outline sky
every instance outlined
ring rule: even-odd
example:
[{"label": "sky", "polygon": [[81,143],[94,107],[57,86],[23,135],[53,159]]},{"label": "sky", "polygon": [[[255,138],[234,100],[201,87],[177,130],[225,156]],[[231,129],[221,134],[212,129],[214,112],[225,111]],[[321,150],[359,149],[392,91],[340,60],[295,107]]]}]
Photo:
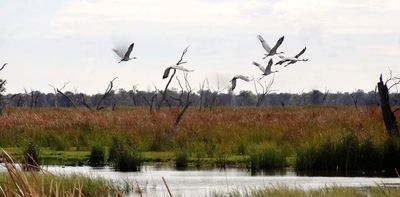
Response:
[{"label": "sky", "polygon": [[[340,92],[353,91],[357,89],[368,91],[373,90],[381,72],[386,77],[391,69],[394,74],[400,75],[400,22],[400,1],[396,0],[220,0],[56,0],[0,0],[0,63],[8,63],[7,67],[0,73],[0,78],[7,80],[6,93],[15,93],[33,90],[52,92],[51,85],[61,87],[65,82],[69,82],[65,90],[94,94],[104,92],[109,81],[116,77],[115,89],[122,88],[129,91],[134,84],[140,90],[163,89],[167,81],[161,78],[165,68],[177,62],[184,48],[190,46],[185,58],[187,68],[195,70],[187,76],[196,92],[203,81],[208,80],[212,90],[223,89],[229,85],[229,81],[236,73],[259,79],[261,72],[251,62],[256,61],[266,66],[267,60],[262,59],[265,52],[257,38],[258,33],[272,46],[283,34],[285,39],[279,50],[284,51],[286,56],[293,56],[306,46],[307,50],[302,57],[310,60],[306,62],[300,62],[284,68],[279,66],[272,67],[279,72],[262,79],[268,81],[274,77],[273,89],[277,92],[301,93],[316,89],[323,91]],[[120,63],[112,48],[127,48],[132,41],[136,44],[131,54],[139,59]],[[235,93],[245,90],[254,91],[254,83],[238,81]],[[171,87],[179,87],[175,80]],[[183,73],[178,71],[178,77],[182,78]],[[278,61],[279,57],[274,57],[274,61]]]}]

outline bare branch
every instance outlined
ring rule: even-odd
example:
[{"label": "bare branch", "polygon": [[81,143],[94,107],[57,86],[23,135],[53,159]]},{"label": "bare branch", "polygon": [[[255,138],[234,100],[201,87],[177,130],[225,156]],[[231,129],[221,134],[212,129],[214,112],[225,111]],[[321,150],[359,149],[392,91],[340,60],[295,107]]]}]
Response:
[{"label": "bare branch", "polygon": [[180,60],[175,64],[178,65],[186,63],[187,62],[182,62],[183,60],[184,55],[186,54],[189,47],[190,46],[187,46],[182,53]]},{"label": "bare branch", "polygon": [[4,63],[2,67],[1,66],[0,71],[2,71],[8,63]]},{"label": "bare branch", "polygon": [[116,77],[110,81],[108,86],[104,94],[100,100],[98,101],[97,106],[97,108],[96,106],[97,110],[100,110],[105,108],[106,107],[101,107],[101,105],[103,101],[104,100],[111,94],[113,87],[113,82],[119,77]]},{"label": "bare branch", "polygon": [[[261,79],[256,80],[254,83],[255,90],[257,98],[257,101],[256,106],[261,106],[266,96],[267,95],[276,90],[271,90],[271,88],[274,82],[274,74],[273,77],[268,83],[268,85],[266,81],[264,81],[264,85],[261,81]],[[260,86],[261,90],[260,94],[257,87],[257,83]]]}]

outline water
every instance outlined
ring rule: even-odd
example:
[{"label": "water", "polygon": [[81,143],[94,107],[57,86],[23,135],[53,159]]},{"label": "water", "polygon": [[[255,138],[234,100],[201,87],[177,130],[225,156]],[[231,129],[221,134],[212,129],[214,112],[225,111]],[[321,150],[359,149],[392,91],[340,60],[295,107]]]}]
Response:
[{"label": "water", "polygon": [[169,196],[161,177],[165,178],[173,196],[203,196],[216,191],[225,192],[235,190],[240,190],[265,187],[278,186],[285,186],[293,188],[311,189],[334,186],[363,187],[381,185],[400,186],[400,178],[362,177],[346,177],[298,176],[292,171],[288,171],[264,174],[253,176],[246,169],[228,168],[224,170],[216,169],[203,169],[199,170],[193,169],[179,171],[174,168],[147,166],[143,166],[140,172],[118,172],[109,167],[99,168],[95,168],[84,166],[74,167],[68,166],[64,167],[56,166],[45,166],[44,169],[57,174],[71,174],[76,173],[120,181],[121,180],[128,180],[134,184],[138,183],[146,196]]}]

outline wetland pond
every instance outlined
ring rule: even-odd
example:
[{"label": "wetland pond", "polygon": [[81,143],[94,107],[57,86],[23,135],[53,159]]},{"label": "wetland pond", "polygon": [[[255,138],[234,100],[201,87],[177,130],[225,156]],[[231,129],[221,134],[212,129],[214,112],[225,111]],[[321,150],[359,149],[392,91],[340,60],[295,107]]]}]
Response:
[{"label": "wetland pond", "polygon": [[[209,195],[214,192],[241,191],[258,188],[283,186],[291,188],[311,189],[335,186],[356,187],[360,188],[380,185],[389,186],[400,186],[400,178],[394,177],[371,177],[357,176],[353,177],[339,176],[305,176],[296,174],[293,170],[278,171],[253,174],[246,169],[236,168],[231,168],[221,169],[217,168],[201,169],[191,169],[179,170],[169,167],[142,166],[140,172],[119,172],[110,167],[95,168],[87,166],[43,166],[44,169],[56,174],[81,174],[93,177],[101,177],[117,181],[128,181],[135,185],[138,184],[146,196],[168,196],[167,190],[163,182],[162,177],[164,177],[173,196],[200,196]],[[135,193],[131,196],[137,196]]]}]

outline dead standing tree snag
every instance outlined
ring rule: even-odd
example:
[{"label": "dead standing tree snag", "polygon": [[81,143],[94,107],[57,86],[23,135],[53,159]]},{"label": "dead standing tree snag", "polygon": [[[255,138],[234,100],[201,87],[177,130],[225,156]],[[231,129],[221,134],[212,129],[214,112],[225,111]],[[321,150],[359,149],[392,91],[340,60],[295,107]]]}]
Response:
[{"label": "dead standing tree snag", "polygon": [[[164,102],[165,102],[170,106],[172,105],[168,102],[167,95],[168,88],[173,79],[175,75],[177,70],[180,70],[184,72],[184,79],[185,85],[183,86],[181,82],[178,77],[176,78],[181,89],[182,90],[180,95],[179,98],[175,98],[171,97],[172,98],[179,102],[179,104],[178,108],[182,109],[178,113],[174,123],[172,127],[172,131],[174,135],[179,129],[179,124],[181,121],[186,111],[189,107],[191,105],[190,96],[192,92],[192,88],[189,83],[188,78],[188,72],[192,72],[194,70],[189,70],[182,66],[180,65],[188,62],[183,61],[184,56],[187,52],[189,46],[184,49],[184,50],[178,62],[174,65],[167,67],[165,70],[162,78],[165,79],[169,77],[169,79],[164,89],[164,91],[160,92],[162,97],[157,106],[157,111],[159,111],[163,103]],[[171,70],[173,70],[173,71],[172,75],[169,75]],[[185,91],[186,95],[185,97]],[[184,89],[185,88],[186,92]]]},{"label": "dead standing tree snag", "polygon": [[66,96],[64,92],[63,94],[62,91],[69,83],[70,82],[65,82],[61,88],[57,88],[51,84],[47,84],[52,87],[54,92],[54,106],[57,107],[58,107],[58,96],[56,95],[61,92],[62,94],[61,95],[65,97],[74,107],[76,105],[72,102],[71,97],[70,99],[67,95]]},{"label": "dead standing tree snag", "polygon": [[103,106],[103,101],[108,97],[110,96],[113,90],[114,82],[118,77],[116,77],[110,81],[108,86],[104,94],[101,98],[97,103],[96,108],[97,110],[101,110],[105,108],[104,104]]},{"label": "dead standing tree snag", "polygon": [[[168,77],[170,70],[173,70],[173,72],[169,79],[169,80],[166,85],[163,92],[162,93],[161,91],[162,95],[161,99],[158,104],[157,109],[158,110],[160,109],[163,103],[167,101],[167,94],[168,88],[172,80],[176,73],[176,69],[181,68],[180,65],[183,64],[187,63],[188,62],[184,62],[183,59],[184,55],[186,54],[189,47],[190,46],[186,47],[182,53],[180,60],[174,65],[176,66],[171,66],[167,68],[164,72],[163,77],[163,79],[168,78]],[[189,71],[188,69],[187,71]]]},{"label": "dead standing tree snag", "polygon": [[[254,81],[254,85],[255,91],[257,97],[257,101],[256,106],[258,107],[262,105],[265,98],[268,94],[274,91],[275,90],[271,90],[271,88],[274,82],[274,77],[269,81],[268,85],[265,80],[263,84],[261,81],[261,79],[257,80]],[[262,87],[261,88],[261,92],[260,93],[257,87],[258,86]]]},{"label": "dead standing tree snag", "polygon": [[380,105],[385,125],[387,131],[389,136],[394,137],[398,137],[400,136],[399,129],[397,123],[396,118],[394,114],[398,109],[397,109],[393,111],[391,108],[389,94],[390,89],[394,87],[399,84],[400,84],[400,78],[398,77],[394,77],[392,76],[392,72],[390,72],[390,76],[384,83],[382,77],[382,73],[380,76],[378,84],[377,84],[380,101]]},{"label": "dead standing tree snag", "polygon": [[[179,99],[179,103],[183,105],[178,106],[182,109],[181,110],[176,117],[173,127],[173,132],[176,133],[179,129],[179,124],[181,121],[187,109],[188,109],[192,102],[190,100],[190,96],[193,90],[188,80],[188,72],[184,73],[184,77],[186,93],[186,96],[184,96],[184,92],[182,87],[182,92],[180,97]],[[183,86],[180,83],[181,87]]]},{"label": "dead standing tree snag", "polygon": [[[4,114],[3,113],[3,111],[5,106],[3,105],[5,105],[3,101],[3,97],[2,93],[6,90],[5,89],[6,80],[0,79],[0,115]],[[0,71],[2,71],[5,67],[7,64],[8,63],[4,63],[2,67],[1,66]]]}]

